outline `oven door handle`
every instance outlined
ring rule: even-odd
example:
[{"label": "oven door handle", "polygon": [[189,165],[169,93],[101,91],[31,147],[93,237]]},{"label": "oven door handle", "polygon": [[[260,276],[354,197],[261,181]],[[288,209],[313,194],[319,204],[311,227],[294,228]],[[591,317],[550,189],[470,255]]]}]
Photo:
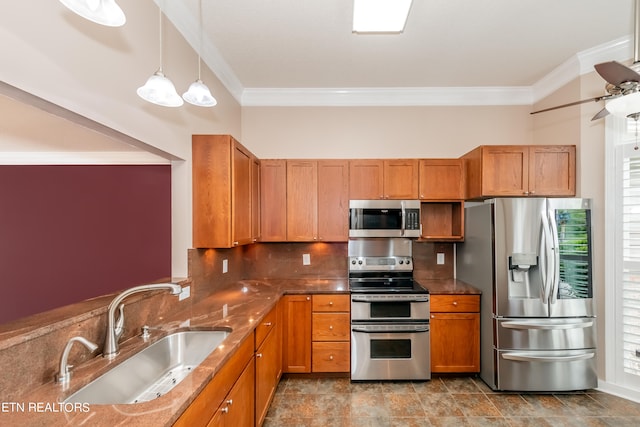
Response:
[{"label": "oven door handle", "polygon": [[390,299],[386,299],[383,301],[373,301],[365,299],[360,299],[352,298],[351,302],[360,303],[368,303],[379,302],[383,303],[388,302],[401,302],[416,303],[420,303],[429,302],[429,298],[421,299],[400,299],[396,300]]},{"label": "oven door handle", "polygon": [[422,333],[429,332],[429,326],[422,328],[420,327],[411,329],[385,330],[372,330],[357,328],[352,328],[352,332],[364,333],[373,334],[383,334],[406,333]]}]

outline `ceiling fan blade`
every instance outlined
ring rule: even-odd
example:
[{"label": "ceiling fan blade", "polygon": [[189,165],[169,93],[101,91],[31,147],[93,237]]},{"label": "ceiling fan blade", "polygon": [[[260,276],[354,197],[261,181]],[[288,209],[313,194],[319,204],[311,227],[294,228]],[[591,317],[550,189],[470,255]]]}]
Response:
[{"label": "ceiling fan blade", "polygon": [[591,98],[573,102],[548,108],[532,112],[529,114],[535,114],[554,110],[571,106],[573,106],[589,102],[597,102],[606,99],[610,98],[610,96],[601,96],[599,97]]},{"label": "ceiling fan blade", "polygon": [[628,67],[616,61],[612,61],[608,62],[602,63],[594,65],[595,69],[602,78],[609,83],[618,86],[625,82],[640,82],[640,74]]},{"label": "ceiling fan blade", "polygon": [[591,120],[592,121],[594,121],[603,118],[609,114],[610,114],[608,110],[605,108],[601,109],[596,115],[595,114]]}]

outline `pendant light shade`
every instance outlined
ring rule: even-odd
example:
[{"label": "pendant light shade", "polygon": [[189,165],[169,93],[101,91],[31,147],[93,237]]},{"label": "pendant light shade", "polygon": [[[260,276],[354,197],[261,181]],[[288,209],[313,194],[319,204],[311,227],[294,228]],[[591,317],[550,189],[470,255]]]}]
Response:
[{"label": "pendant light shade", "polygon": [[169,107],[178,107],[183,105],[183,99],[178,94],[172,82],[162,73],[161,68],[149,77],[145,85],[137,89],[137,94],[143,99],[154,104]]},{"label": "pendant light shade", "polygon": [[143,99],[154,104],[169,107],[178,107],[183,105],[183,99],[177,94],[174,84],[162,73],[162,10],[159,8],[159,13],[160,65],[159,69],[146,81],[145,85],[137,89],[137,94]]},{"label": "pendant light shade", "polygon": [[96,23],[107,26],[116,27],[124,25],[126,21],[124,13],[114,0],[59,0],[62,4],[75,13],[84,18]]},{"label": "pendant light shade", "polygon": [[640,112],[640,92],[635,92],[630,94],[615,98],[607,102],[605,107],[607,111],[611,114],[615,116],[624,117],[628,117]]},{"label": "pendant light shade", "polygon": [[[196,81],[190,85],[187,91],[182,96],[184,100],[195,106],[208,107],[212,107],[216,105],[217,101],[212,95],[209,89],[203,82],[201,79],[201,58],[199,53],[198,55],[198,77]],[[202,33],[203,29],[202,16],[202,0],[199,3],[199,43],[198,50],[202,51]]]},{"label": "pendant light shade", "polygon": [[182,98],[186,101],[193,105],[205,107],[214,107],[217,103],[216,99],[213,97],[208,87],[198,78],[194,83],[192,83],[188,89],[188,91],[183,94]]}]

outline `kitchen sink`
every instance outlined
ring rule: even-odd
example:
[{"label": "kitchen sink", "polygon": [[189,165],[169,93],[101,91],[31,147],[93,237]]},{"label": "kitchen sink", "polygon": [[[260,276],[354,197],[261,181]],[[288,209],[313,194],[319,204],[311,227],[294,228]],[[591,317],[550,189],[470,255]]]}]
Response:
[{"label": "kitchen sink", "polygon": [[224,341],[231,331],[231,328],[218,328],[214,330],[188,330],[171,333],[132,356],[82,388],[67,398],[64,403],[117,404],[128,404],[144,402],[157,398],[168,392],[181,381]]}]

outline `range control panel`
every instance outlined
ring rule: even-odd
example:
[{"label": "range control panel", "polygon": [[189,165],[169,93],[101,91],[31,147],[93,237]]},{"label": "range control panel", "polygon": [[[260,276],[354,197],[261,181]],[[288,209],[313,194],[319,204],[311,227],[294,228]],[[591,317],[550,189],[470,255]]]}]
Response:
[{"label": "range control panel", "polygon": [[353,256],[349,258],[349,271],[353,272],[356,271],[413,271],[413,263],[411,257],[367,257]]}]

